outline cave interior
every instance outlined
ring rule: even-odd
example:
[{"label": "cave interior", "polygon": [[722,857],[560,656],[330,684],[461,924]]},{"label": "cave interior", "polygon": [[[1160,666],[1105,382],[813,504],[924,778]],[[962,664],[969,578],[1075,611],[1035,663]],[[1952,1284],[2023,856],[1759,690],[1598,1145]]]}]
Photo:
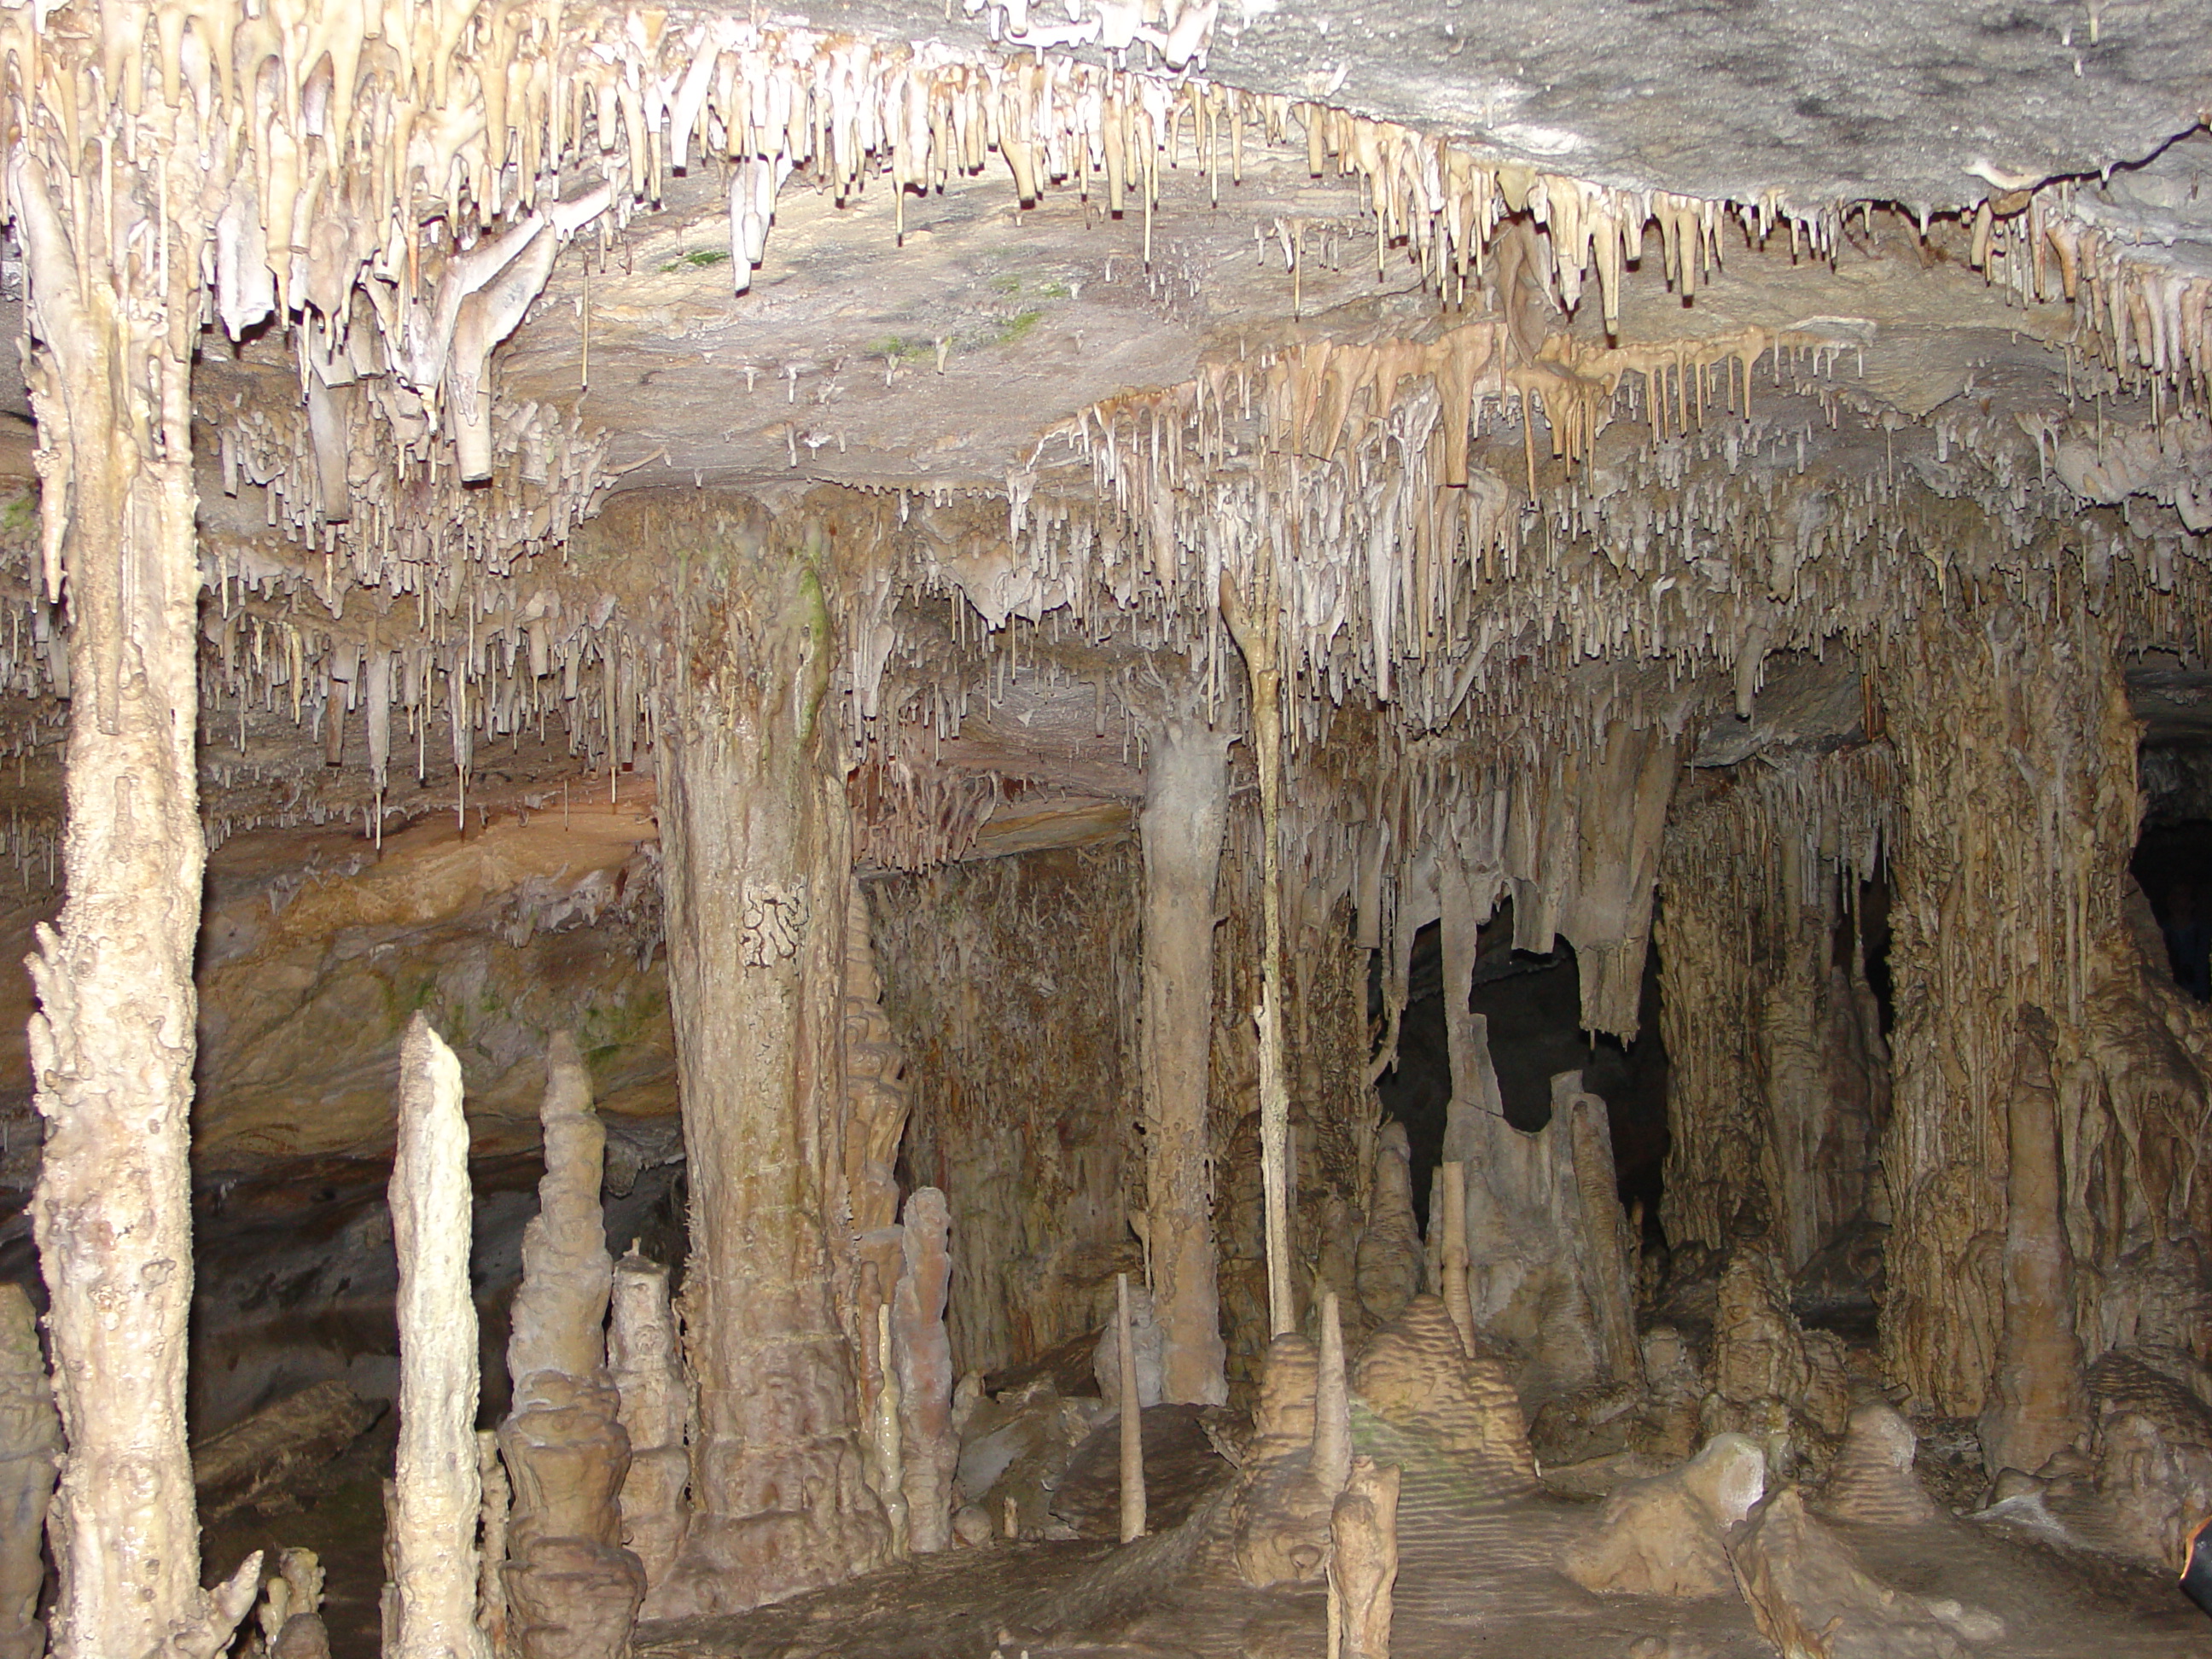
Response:
[{"label": "cave interior", "polygon": [[789,13],[708,0],[8,0],[0,39],[0,1659],[1064,1659],[1958,1658],[2199,1653],[2211,1600],[2212,1026],[2212,0],[1633,4],[1611,0],[823,0]]}]

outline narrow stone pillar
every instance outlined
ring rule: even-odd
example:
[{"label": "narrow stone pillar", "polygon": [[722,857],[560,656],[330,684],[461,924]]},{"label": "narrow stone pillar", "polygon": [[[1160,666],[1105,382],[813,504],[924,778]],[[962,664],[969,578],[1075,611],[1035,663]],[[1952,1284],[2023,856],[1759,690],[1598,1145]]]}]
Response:
[{"label": "narrow stone pillar", "polygon": [[99,73],[100,16],[83,30],[37,32],[46,67],[17,91],[7,189],[28,276],[27,379],[38,423],[45,596],[58,604],[67,575],[70,697],[64,825],[66,902],[28,961],[39,1002],[27,1034],[35,1103],[47,1131],[31,1214],[49,1297],[55,1391],[68,1445],[52,1528],[58,1578],[52,1638],[58,1659],[96,1659],[222,1644],[253,1601],[258,1556],[213,1596],[202,1589],[194,1486],[185,1431],[187,1323],[193,1285],[188,1159],[197,1012],[192,975],[204,858],[194,757],[198,593],[190,390],[205,227],[204,149],[190,100],[137,95],[136,47]]},{"label": "narrow stone pillar", "polygon": [[400,1054],[398,1139],[388,1194],[399,1273],[397,1304],[400,1359],[397,1467],[386,1548],[392,1577],[382,1648],[386,1659],[491,1659],[476,1617],[479,1583],[477,1536],[482,1496],[474,1426],[478,1401],[478,1326],[469,1275],[472,1208],[461,1073],[457,1059],[418,1012],[407,1027]]},{"label": "narrow stone pillar", "polygon": [[831,1190],[843,1185],[842,1015],[850,824],[823,707],[836,647],[817,556],[774,544],[775,532],[720,520],[702,504],[697,534],[719,540],[713,557],[693,560],[676,656],[682,666],[662,725],[662,828],[671,999],[689,1167],[691,1246],[684,1297],[688,1356],[698,1397],[690,1522],[679,1559],[659,1599],[664,1617],[736,1611],[879,1565],[890,1545],[884,1515],[865,1482],[854,1357],[832,1301]]},{"label": "narrow stone pillar", "polygon": [[910,1548],[920,1553],[950,1547],[954,1478],[960,1449],[952,1421],[953,1374],[945,1317],[951,1279],[949,1208],[945,1194],[934,1187],[917,1188],[905,1201],[902,1234],[904,1267],[890,1304],[904,1453],[903,1480]]},{"label": "narrow stone pillar", "polygon": [[1206,1132],[1216,880],[1227,820],[1226,736],[1191,721],[1163,726],[1152,746],[1140,830],[1144,872],[1142,944],[1143,1014],[1140,1029],[1152,1300],[1162,1337],[1162,1397],[1171,1402],[1226,1403],[1225,1350],[1219,1329],[1217,1259],[1212,1223],[1212,1188]]},{"label": "narrow stone pillar", "polygon": [[1147,1501],[1142,1443],[1142,1406],[1132,1334],[1129,1286],[1127,1274],[1117,1274],[1116,1349],[1120,1384],[1119,1425],[1121,1541],[1127,1544],[1143,1535],[1147,1528]]}]

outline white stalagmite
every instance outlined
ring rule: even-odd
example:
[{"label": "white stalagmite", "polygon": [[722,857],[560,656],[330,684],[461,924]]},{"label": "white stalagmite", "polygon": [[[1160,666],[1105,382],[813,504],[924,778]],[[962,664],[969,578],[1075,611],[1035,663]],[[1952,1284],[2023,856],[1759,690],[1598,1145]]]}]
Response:
[{"label": "white stalagmite", "polygon": [[398,1140],[388,1194],[400,1273],[397,1306],[401,1353],[396,1488],[387,1548],[396,1595],[386,1597],[392,1616],[381,1644],[385,1659],[492,1659],[477,1621],[480,1487],[474,1424],[478,1399],[477,1321],[469,1277],[471,1205],[461,1068],[452,1052],[419,1012],[410,1022],[400,1051]]},{"label": "white stalagmite", "polygon": [[523,1231],[523,1280],[516,1294],[507,1358],[514,1407],[500,1430],[500,1446],[514,1489],[504,1582],[510,1650],[521,1659],[621,1659],[646,1585],[639,1559],[622,1547],[620,1498],[631,1462],[617,1392],[606,1370],[605,1325],[612,1274],[600,1204],[605,1136],[593,1108],[589,1075],[571,1034],[557,1031],[550,1041],[541,1118],[545,1168],[539,1186],[540,1210]]},{"label": "white stalagmite", "polygon": [[1225,1351],[1220,1332],[1206,1125],[1216,882],[1227,817],[1226,734],[1192,722],[1173,722],[1159,731],[1150,753],[1140,834],[1144,867],[1142,1068],[1152,1294],[1162,1339],[1162,1398],[1169,1402],[1226,1403]]}]

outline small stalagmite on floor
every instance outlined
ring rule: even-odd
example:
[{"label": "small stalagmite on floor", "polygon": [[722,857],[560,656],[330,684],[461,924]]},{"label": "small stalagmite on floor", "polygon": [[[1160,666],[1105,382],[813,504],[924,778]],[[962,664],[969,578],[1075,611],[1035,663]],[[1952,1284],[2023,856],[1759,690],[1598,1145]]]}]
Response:
[{"label": "small stalagmite on floor", "polygon": [[1120,1382],[1119,1440],[1121,1502],[1121,1541],[1127,1544],[1143,1535],[1146,1529],[1146,1504],[1142,1437],[1142,1402],[1137,1382],[1136,1364],[1131,1328],[1130,1294],[1127,1276],[1121,1273],[1116,1279],[1117,1305],[1115,1332]]},{"label": "small stalagmite on floor", "polygon": [[1394,1607],[1393,1594],[1398,1567],[1396,1516],[1401,1471],[1395,1465],[1378,1467],[1370,1458],[1354,1459],[1345,1489],[1338,1495],[1332,1510],[1329,1623],[1332,1659],[1389,1659]]},{"label": "small stalagmite on floor", "polygon": [[515,1402],[499,1438],[514,1489],[505,1570],[510,1650],[524,1659],[617,1659],[625,1652],[646,1582],[638,1558],[621,1544],[620,1498],[631,1462],[629,1437],[619,1419],[620,1397],[608,1372],[604,1334],[612,1279],[600,1202],[605,1132],[592,1110],[589,1078],[571,1036],[560,1032],[550,1046],[542,1118],[545,1163],[538,1212],[524,1231],[522,1284],[516,1295],[507,1358]]}]

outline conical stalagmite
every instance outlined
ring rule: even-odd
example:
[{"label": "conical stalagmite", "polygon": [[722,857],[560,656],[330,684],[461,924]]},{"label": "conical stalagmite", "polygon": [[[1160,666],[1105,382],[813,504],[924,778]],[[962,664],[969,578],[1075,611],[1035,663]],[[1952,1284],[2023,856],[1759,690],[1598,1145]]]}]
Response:
[{"label": "conical stalagmite", "polygon": [[1395,1317],[1420,1288],[1423,1252],[1412,1202],[1410,1152],[1404,1124],[1394,1121],[1384,1123],[1377,1137],[1367,1220],[1357,1249],[1355,1274],[1360,1304],[1370,1322],[1382,1323]]},{"label": "conical stalagmite", "polygon": [[477,1620],[480,1492],[474,1424],[478,1398],[477,1320],[468,1275],[472,1207],[460,1065],[419,1012],[408,1024],[400,1054],[398,1147],[388,1194],[399,1268],[398,1308],[400,1352],[398,1455],[386,1544],[390,1569],[384,1659],[491,1659]]}]

